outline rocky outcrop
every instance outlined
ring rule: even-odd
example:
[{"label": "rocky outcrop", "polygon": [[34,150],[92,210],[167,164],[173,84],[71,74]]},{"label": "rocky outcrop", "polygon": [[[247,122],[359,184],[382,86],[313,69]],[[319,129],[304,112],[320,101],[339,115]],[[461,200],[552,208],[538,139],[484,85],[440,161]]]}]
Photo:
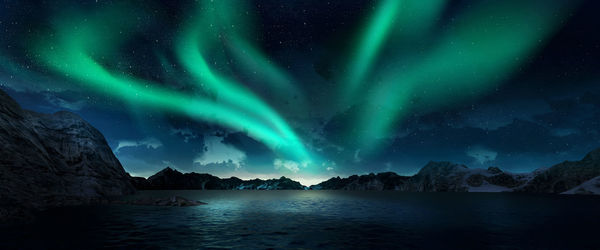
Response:
[{"label": "rocky outcrop", "polygon": [[567,161],[553,166],[538,174],[529,182],[523,187],[517,190],[519,192],[542,193],[562,193],[574,188],[589,180],[590,180],[600,175],[600,149],[597,149],[587,154],[581,161]]},{"label": "rocky outcrop", "polygon": [[133,183],[138,189],[157,190],[183,190],[187,189],[200,190],[236,190],[240,189],[263,190],[301,190],[306,188],[303,185],[286,177],[282,177],[278,179],[262,180],[258,179],[250,180],[244,180],[234,177],[226,178],[222,179],[218,177],[209,174],[189,173],[182,173],[169,167],[167,167],[147,179],[140,177],[133,177]]},{"label": "rocky outcrop", "polygon": [[80,204],[135,192],[128,175],[112,152],[101,133],[77,115],[67,112],[58,112],[54,114],[42,114],[21,109],[19,105],[5,93],[0,90],[0,184],[0,219],[27,217],[34,211],[54,206]]},{"label": "rocky outcrop", "polygon": [[587,181],[568,191],[561,193],[564,194],[591,194],[600,195],[600,176],[597,177]]}]

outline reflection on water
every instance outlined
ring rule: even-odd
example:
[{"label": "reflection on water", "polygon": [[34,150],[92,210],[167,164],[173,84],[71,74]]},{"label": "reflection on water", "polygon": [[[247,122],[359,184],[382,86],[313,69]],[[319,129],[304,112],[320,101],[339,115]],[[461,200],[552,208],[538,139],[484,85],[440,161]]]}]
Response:
[{"label": "reflection on water", "polygon": [[549,248],[566,249],[598,247],[596,240],[600,232],[600,197],[509,194],[365,192],[333,191],[146,191],[136,195],[162,197],[176,195],[207,202],[208,205],[193,207],[159,207],[120,205],[62,208],[43,213],[38,221],[32,225],[0,229],[2,241],[0,247],[27,248],[89,248],[93,247],[208,248],[214,247],[237,248],[462,248],[466,247],[487,248]]}]

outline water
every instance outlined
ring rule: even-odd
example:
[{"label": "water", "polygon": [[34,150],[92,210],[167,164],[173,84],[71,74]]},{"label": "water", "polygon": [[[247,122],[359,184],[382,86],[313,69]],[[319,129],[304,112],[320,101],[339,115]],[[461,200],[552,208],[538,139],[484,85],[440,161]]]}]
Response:
[{"label": "water", "polygon": [[514,194],[365,192],[337,191],[145,191],[138,195],[162,197],[178,195],[207,202],[208,205],[193,207],[165,207],[114,205],[62,208],[44,212],[36,222],[27,226],[0,228],[0,248],[70,248],[87,249],[100,247],[115,248],[358,248],[380,249],[385,248],[462,248],[508,249],[515,248],[570,249],[600,249],[600,197]]}]

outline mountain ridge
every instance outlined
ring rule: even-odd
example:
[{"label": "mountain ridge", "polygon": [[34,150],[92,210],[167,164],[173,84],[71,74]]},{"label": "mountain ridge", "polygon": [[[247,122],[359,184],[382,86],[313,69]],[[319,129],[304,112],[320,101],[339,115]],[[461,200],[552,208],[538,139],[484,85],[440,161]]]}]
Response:
[{"label": "mountain ridge", "polygon": [[132,177],[132,183],[137,189],[144,190],[183,190],[187,189],[202,190],[233,190],[231,189],[242,190],[248,189],[255,190],[302,190],[307,188],[298,182],[290,179],[283,176],[277,179],[260,180],[262,179],[243,180],[237,177],[221,178],[205,173],[183,173],[169,167],[166,167],[155,174],[147,178],[139,177]]},{"label": "mountain ridge", "polygon": [[400,176],[394,173],[400,181],[392,184],[382,185],[367,185],[363,184],[380,182],[380,174],[373,174],[358,176],[354,175],[347,178],[335,177],[316,185],[311,185],[309,189],[374,190],[396,190],[414,192],[508,192],[570,194],[600,194],[600,182],[596,180],[600,177],[600,147],[590,152],[582,159],[578,161],[566,161],[547,168],[541,168],[528,173],[512,173],[503,171],[497,167],[490,167],[486,170],[482,169],[470,169],[465,165],[446,162],[430,162],[426,165],[416,174],[412,176]]},{"label": "mountain ridge", "polygon": [[[470,169],[466,165],[443,161],[438,162],[432,161],[428,163],[413,176],[403,176],[392,172],[372,173],[365,175],[352,175],[346,178],[334,177],[315,185],[304,186],[297,182],[283,176],[279,179],[259,180],[242,180],[236,177],[221,178],[205,173],[182,173],[168,167],[147,178],[133,176],[134,186],[140,190],[157,189],[187,189],[210,190],[254,189],[263,190],[299,190],[303,189],[320,190],[388,190],[411,192],[516,192],[531,193],[600,194],[597,190],[595,178],[600,177],[600,148],[589,152],[581,161],[566,161],[547,168],[541,168],[528,173],[511,173],[494,166],[484,169]],[[279,183],[288,183],[283,185]]]}]

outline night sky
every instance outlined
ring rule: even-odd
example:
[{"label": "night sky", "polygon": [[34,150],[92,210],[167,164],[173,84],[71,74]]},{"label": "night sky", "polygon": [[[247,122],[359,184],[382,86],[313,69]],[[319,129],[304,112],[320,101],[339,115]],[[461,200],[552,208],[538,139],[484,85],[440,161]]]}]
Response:
[{"label": "night sky", "polygon": [[202,172],[224,177],[257,178],[290,177],[308,185],[336,176],[392,171],[411,176],[429,161],[450,161],[476,168],[495,166],[513,172],[527,172],[566,160],[577,160],[600,145],[600,24],[598,1],[534,1],[512,0],[490,1],[399,0],[365,1],[236,1],[232,0],[166,1],[4,1],[0,9],[0,87],[27,109],[46,113],[67,110],[78,114],[102,132],[125,169],[133,175],[148,176],[167,166],[186,172]]}]

